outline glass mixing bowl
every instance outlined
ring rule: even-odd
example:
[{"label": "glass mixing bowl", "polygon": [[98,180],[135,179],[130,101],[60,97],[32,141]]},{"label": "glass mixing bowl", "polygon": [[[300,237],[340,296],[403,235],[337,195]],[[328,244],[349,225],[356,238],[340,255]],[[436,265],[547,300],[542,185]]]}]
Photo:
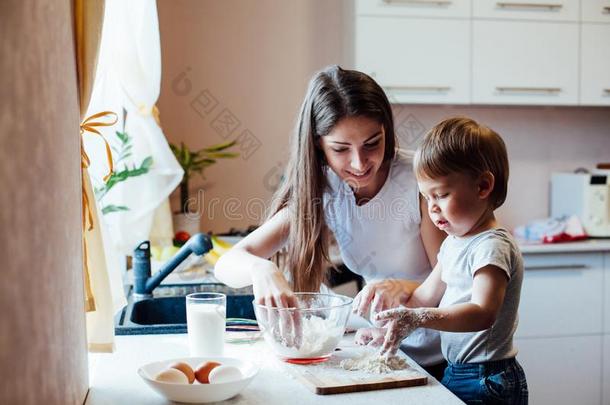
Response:
[{"label": "glass mixing bowl", "polygon": [[339,343],[344,333],[347,321],[351,312],[352,298],[340,295],[316,293],[295,293],[298,304],[298,308],[286,308],[270,307],[253,302],[254,309],[259,326],[267,343],[282,360],[293,363],[305,364],[325,361],[329,358]]}]

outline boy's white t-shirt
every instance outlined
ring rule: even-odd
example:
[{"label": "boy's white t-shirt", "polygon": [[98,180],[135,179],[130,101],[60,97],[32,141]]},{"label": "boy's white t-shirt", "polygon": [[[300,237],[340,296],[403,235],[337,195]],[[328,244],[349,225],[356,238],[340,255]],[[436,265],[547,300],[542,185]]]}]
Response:
[{"label": "boy's white t-shirt", "polygon": [[[420,235],[420,223],[419,192],[412,168],[412,154],[404,151],[398,151],[391,164],[387,180],[375,197],[365,204],[358,206],[351,188],[329,168],[326,174],[329,188],[324,195],[325,220],[337,240],[343,262],[351,271],[362,276],[367,283],[388,279],[404,279],[421,282],[430,274],[431,268]],[[403,341],[402,348],[418,363],[424,365],[432,365],[444,360],[440,351],[440,340],[438,332],[423,328],[416,331]]]},{"label": "boy's white t-shirt", "polygon": [[493,325],[484,331],[460,333],[454,332],[441,332],[441,345],[444,356],[451,363],[475,363],[499,360],[515,357],[518,351],[513,345],[513,337],[518,324],[518,310],[523,274],[523,260],[517,244],[508,231],[502,228],[485,231],[470,237],[463,238],[448,236],[442,244],[438,257],[441,268],[441,279],[446,285],[446,290],[438,307],[445,307],[471,301],[474,276],[478,270],[488,265],[493,265],[505,274],[508,280],[504,301]]}]

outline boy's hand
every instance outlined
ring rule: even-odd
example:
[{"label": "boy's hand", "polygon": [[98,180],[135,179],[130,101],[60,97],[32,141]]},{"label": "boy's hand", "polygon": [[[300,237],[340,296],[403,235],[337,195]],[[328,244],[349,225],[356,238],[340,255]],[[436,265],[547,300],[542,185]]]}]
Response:
[{"label": "boy's hand", "polygon": [[408,336],[421,325],[426,316],[424,309],[399,308],[395,308],[380,313],[375,316],[375,321],[385,323],[386,331],[381,349],[381,355],[395,356],[402,340]]}]

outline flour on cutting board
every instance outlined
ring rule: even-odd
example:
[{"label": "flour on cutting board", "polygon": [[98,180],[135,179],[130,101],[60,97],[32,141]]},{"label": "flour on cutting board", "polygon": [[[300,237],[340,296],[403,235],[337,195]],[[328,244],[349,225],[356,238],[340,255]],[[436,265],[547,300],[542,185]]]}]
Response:
[{"label": "flour on cutting board", "polygon": [[409,365],[405,359],[399,357],[395,357],[388,359],[381,357],[376,350],[371,350],[364,347],[356,348],[343,348],[342,350],[334,352],[330,359],[323,363],[304,365],[285,364],[286,367],[297,373],[309,372],[319,378],[328,379],[335,381],[339,378],[355,382],[357,381],[366,382],[372,379],[389,377],[396,378],[401,378],[421,375],[421,373]]},{"label": "flour on cutting board", "polygon": [[361,370],[369,373],[386,374],[398,370],[404,370],[410,367],[405,360],[399,357],[389,357],[381,356],[376,353],[369,353],[357,358],[350,358],[341,361],[340,365],[343,369],[351,371],[357,371]]}]

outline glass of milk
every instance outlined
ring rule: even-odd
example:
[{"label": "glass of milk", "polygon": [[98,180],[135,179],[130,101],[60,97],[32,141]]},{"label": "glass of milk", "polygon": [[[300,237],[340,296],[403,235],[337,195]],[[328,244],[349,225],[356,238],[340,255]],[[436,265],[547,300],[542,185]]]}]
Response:
[{"label": "glass of milk", "polygon": [[194,293],[186,296],[187,325],[190,352],[191,356],[198,357],[205,357],[222,356],[224,348],[224,338],[226,318],[226,295],[219,293]]}]

